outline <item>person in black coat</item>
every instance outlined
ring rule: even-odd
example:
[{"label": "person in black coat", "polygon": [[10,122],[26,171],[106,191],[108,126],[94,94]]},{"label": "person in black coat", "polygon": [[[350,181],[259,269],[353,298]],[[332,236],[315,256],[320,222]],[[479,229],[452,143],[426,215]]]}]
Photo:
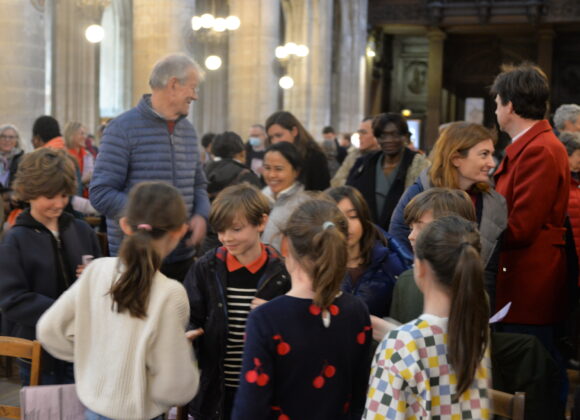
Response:
[{"label": "person in black coat", "polygon": [[327,159],[321,148],[311,135],[294,115],[287,111],[278,111],[268,117],[266,121],[266,130],[268,135],[267,146],[283,141],[291,143],[298,149],[304,164],[298,180],[303,184],[306,190],[324,190],[330,186],[330,176]]},{"label": "person in black coat", "polygon": [[245,148],[242,140],[240,136],[234,132],[227,131],[216,136],[212,143],[212,152],[214,156],[214,160],[205,166],[205,170],[208,181],[208,185],[207,189],[210,200],[213,200],[219,192],[228,186],[246,182],[261,188],[262,186],[260,180],[254,172],[242,162],[245,162]]},{"label": "person in black coat", "polygon": [[394,210],[399,200],[406,188],[413,184],[423,169],[428,167],[429,163],[424,156],[405,147],[410,134],[406,120],[399,113],[384,113],[376,116],[372,124],[373,132],[382,150],[362,156],[356,161],[348,176],[346,184],[359,190],[365,199],[370,209],[373,222],[387,231]]},{"label": "person in black coat", "polygon": [[[6,234],[0,246],[0,308],[11,329],[3,334],[29,339],[36,339],[36,323],[40,317],[66,289],[72,285],[85,266],[87,259],[100,257],[101,253],[96,235],[89,225],[63,211],[76,188],[76,175],[74,163],[65,151],[43,148],[25,156],[20,165],[13,187],[19,198],[30,203],[30,208],[23,211],[18,217],[15,224]],[[41,384],[71,383],[75,381],[71,364],[53,358],[45,354],[41,379]],[[22,383],[28,385],[29,366],[22,362],[20,366]]]}]

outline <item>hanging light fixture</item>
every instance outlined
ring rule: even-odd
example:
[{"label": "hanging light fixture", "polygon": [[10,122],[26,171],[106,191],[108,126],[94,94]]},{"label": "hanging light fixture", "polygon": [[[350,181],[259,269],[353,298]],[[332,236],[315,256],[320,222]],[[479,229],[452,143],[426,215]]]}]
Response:
[{"label": "hanging light fixture", "polygon": [[305,45],[299,45],[293,42],[289,42],[284,45],[276,47],[275,54],[278,59],[283,60],[289,58],[293,56],[298,57],[306,57],[309,53],[309,48]]},{"label": "hanging light fixture", "polygon": [[[298,44],[294,42],[288,42],[285,44],[275,48],[275,55],[278,60],[283,74],[287,72],[289,67],[289,64],[295,60],[305,58],[309,53],[309,49],[306,45]],[[291,89],[294,85],[294,81],[292,77],[286,74],[279,79],[279,85],[283,90]]]},{"label": "hanging light fixture", "polygon": [[287,75],[285,75],[279,79],[279,86],[285,90],[290,89],[294,86],[294,82],[293,78]]},{"label": "hanging light fixture", "polygon": [[95,24],[88,26],[85,31],[85,36],[87,40],[91,43],[99,43],[104,39],[104,35],[105,35],[103,27],[100,25]]},{"label": "hanging light fixture", "polygon": [[205,63],[206,68],[213,71],[218,69],[222,66],[222,61],[220,57],[216,55],[211,55],[206,58]]},{"label": "hanging light fixture", "polygon": [[231,15],[227,17],[216,17],[210,13],[205,13],[200,16],[192,16],[191,23],[192,30],[197,32],[204,29],[210,32],[214,32],[221,33],[227,31],[235,31],[240,27],[241,23],[240,19],[237,16]]}]

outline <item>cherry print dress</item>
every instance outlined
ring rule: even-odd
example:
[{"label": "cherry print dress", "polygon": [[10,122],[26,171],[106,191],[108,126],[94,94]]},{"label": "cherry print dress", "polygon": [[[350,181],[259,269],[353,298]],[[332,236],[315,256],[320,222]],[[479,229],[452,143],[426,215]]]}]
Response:
[{"label": "cherry print dress", "polygon": [[368,311],[365,304],[358,298],[349,294],[340,294],[326,312],[314,305],[311,299],[304,299],[283,295],[253,310],[248,319],[240,384],[235,400],[232,418],[242,420],[274,419],[279,420],[336,419],[360,419],[363,412],[369,372],[369,354],[372,335]]}]

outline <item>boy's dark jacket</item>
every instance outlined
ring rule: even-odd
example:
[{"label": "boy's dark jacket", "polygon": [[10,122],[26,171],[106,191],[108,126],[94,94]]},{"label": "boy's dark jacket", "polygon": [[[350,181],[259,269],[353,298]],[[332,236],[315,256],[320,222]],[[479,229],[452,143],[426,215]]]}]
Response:
[{"label": "boy's dark jacket", "polygon": [[[203,328],[205,333],[194,341],[194,345],[202,375],[198,393],[189,406],[189,410],[196,420],[217,419],[223,418],[224,375],[224,362],[228,327],[226,293],[226,278],[227,274],[226,259],[227,251],[223,246],[209,251],[195,263],[186,276],[184,283],[189,297],[191,310],[190,329]],[[275,249],[265,246],[268,257],[266,268],[258,283],[256,297],[266,300],[270,300],[287,292],[290,288],[290,277],[286,270],[283,262]]]},{"label": "boy's dark jacket", "polygon": [[[5,324],[9,324],[10,331],[3,331],[3,334],[29,339],[36,339],[36,324],[39,318],[76,279],[76,266],[82,264],[82,255],[92,255],[96,258],[102,256],[96,235],[89,225],[67,213],[63,213],[58,219],[59,227],[60,247],[54,236],[45,226],[34,219],[30,214],[30,209],[26,209],[18,217],[14,226],[7,232],[0,245],[0,306]],[[43,363],[43,368],[48,368],[47,364]]]}]

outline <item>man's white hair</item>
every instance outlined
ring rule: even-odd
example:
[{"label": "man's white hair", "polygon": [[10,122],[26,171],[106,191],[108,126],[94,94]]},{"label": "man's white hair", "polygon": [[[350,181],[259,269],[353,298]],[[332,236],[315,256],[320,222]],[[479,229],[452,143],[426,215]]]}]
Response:
[{"label": "man's white hair", "polygon": [[555,125],[558,130],[563,130],[565,127],[565,122],[569,121],[574,125],[580,116],[580,106],[576,104],[564,104],[557,108],[554,115],[553,119]]},{"label": "man's white hair", "polygon": [[171,54],[159,60],[154,66],[149,79],[149,84],[152,89],[161,89],[165,87],[170,79],[176,77],[180,84],[184,84],[187,79],[189,71],[192,69],[197,73],[200,82],[204,80],[205,73],[197,62],[192,58],[184,54]]}]

